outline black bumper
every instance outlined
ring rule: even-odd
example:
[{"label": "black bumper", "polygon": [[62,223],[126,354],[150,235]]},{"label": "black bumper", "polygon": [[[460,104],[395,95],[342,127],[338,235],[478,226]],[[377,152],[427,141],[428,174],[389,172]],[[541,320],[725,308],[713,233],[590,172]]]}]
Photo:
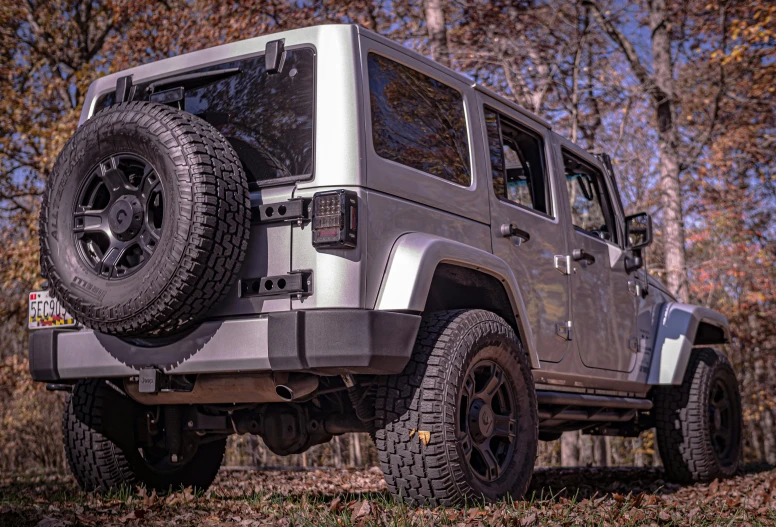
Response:
[{"label": "black bumper", "polygon": [[391,374],[401,372],[411,356],[420,322],[420,315],[384,311],[350,310],[317,310],[281,312],[258,317],[205,322],[193,331],[175,341],[156,346],[128,341],[87,330],[78,331],[55,329],[33,331],[30,336],[30,370],[34,380],[43,382],[96,377],[125,377],[135,375],[140,368],[155,367],[169,374],[221,373],[249,371],[304,371],[326,375],[353,374]]}]

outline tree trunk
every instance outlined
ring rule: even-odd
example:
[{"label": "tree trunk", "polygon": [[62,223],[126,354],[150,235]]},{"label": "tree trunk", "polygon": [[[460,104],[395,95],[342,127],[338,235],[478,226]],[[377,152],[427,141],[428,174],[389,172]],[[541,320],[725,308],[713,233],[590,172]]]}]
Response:
[{"label": "tree trunk", "polygon": [[431,50],[432,58],[436,61],[444,65],[449,67],[450,63],[447,34],[442,0],[425,0],[424,2],[426,23]]},{"label": "tree trunk", "polygon": [[584,0],[585,5],[591,6],[592,15],[614,43],[618,45],[628,61],[631,69],[638,80],[642,91],[650,98],[655,108],[657,123],[658,146],[660,159],[660,184],[663,221],[663,235],[668,289],[681,301],[687,302],[689,294],[686,274],[685,247],[682,212],[679,153],[675,117],[674,73],[671,52],[671,36],[668,26],[665,0],[649,0],[649,16],[653,65],[653,73],[649,72],[642,62],[632,42],[606,17],[594,0]]},{"label": "tree trunk", "polygon": [[579,432],[575,431],[571,432],[564,432],[561,437],[561,466],[566,467],[573,467],[579,465],[580,450],[579,445]]},{"label": "tree trunk", "polygon": [[336,469],[342,468],[342,455],[341,440],[340,436],[335,436],[332,441],[332,446],[334,461],[334,465]]},{"label": "tree trunk", "polygon": [[687,302],[689,296],[686,272],[685,247],[680,177],[680,167],[674,108],[675,102],[671,40],[669,32],[665,0],[651,0],[649,6],[652,35],[653,79],[658,89],[654,90],[658,133],[658,145],[660,157],[660,184],[663,221],[663,235],[668,288],[681,302]]},{"label": "tree trunk", "polygon": [[605,436],[592,436],[593,444],[593,464],[596,466],[608,466],[609,462],[609,437]]},{"label": "tree trunk", "polygon": [[354,464],[357,468],[361,468],[363,463],[362,461],[361,442],[361,438],[362,438],[361,434],[353,434],[352,439],[354,447]]}]

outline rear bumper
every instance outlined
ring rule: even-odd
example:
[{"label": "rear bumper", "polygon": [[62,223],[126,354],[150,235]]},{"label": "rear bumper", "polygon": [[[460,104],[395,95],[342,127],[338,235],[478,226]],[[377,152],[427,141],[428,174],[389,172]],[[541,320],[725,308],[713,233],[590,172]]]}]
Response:
[{"label": "rear bumper", "polygon": [[169,374],[183,374],[273,371],[305,371],[325,375],[350,374],[391,374],[401,372],[411,355],[420,322],[420,315],[372,310],[310,310],[275,313],[258,317],[205,322],[189,333],[171,342],[151,347],[147,343],[131,342],[89,330],[78,331],[51,329],[33,331],[30,335],[30,368],[33,379],[48,382],[71,379],[135,376],[141,368],[155,367]]}]

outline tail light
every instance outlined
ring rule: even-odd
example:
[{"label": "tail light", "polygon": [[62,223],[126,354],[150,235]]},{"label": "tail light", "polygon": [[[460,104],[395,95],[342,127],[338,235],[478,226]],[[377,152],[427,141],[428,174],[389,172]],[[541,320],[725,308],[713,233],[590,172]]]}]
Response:
[{"label": "tail light", "polygon": [[317,193],[313,196],[312,245],[317,248],[327,248],[340,249],[357,247],[358,198],[355,192],[343,190],[330,191]]}]

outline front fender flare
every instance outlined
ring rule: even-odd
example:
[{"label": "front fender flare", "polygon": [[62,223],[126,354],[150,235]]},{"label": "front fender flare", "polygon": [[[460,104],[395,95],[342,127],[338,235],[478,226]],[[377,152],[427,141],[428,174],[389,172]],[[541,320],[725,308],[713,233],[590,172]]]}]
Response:
[{"label": "front fender flare", "polygon": [[[692,353],[693,346],[697,344],[723,344],[730,341],[730,331],[728,322],[725,316],[720,313],[704,307],[674,302],[666,302],[662,308],[661,314],[655,333],[655,342],[648,380],[650,385],[681,385]],[[699,329],[705,324],[719,330],[717,338],[708,338],[698,339]]]},{"label": "front fender flare", "polygon": [[375,306],[376,310],[405,311],[423,312],[435,271],[439,263],[447,263],[470,268],[486,273],[500,280],[506,291],[512,307],[520,337],[534,369],[538,369],[540,364],[533,335],[526,316],[526,309],[518,288],[516,279],[510,267],[505,261],[489,252],[455,241],[423,233],[408,233],[399,237],[393,246],[382,281]]}]

